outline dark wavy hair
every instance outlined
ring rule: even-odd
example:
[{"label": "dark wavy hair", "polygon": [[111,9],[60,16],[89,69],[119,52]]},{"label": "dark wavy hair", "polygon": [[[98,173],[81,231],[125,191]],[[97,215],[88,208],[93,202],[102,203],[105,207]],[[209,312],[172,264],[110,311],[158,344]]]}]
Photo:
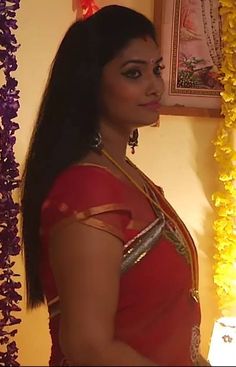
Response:
[{"label": "dark wavy hair", "polygon": [[40,261],[40,238],[39,234],[41,206],[49,191],[57,175],[63,170],[74,162],[79,161],[88,153],[91,140],[98,128],[99,109],[98,100],[102,70],[105,64],[112,60],[132,39],[144,36],[149,36],[156,42],[155,30],[153,24],[143,15],[128,8],[116,5],[110,5],[102,8],[88,19],[75,22],[67,31],[59,47],[52,65],[48,81],[43,95],[31,141],[23,175],[21,200],[22,206],[22,237],[24,245],[24,256],[26,275],[27,305],[31,308],[35,307],[44,301],[44,296],[41,284],[39,271]]}]

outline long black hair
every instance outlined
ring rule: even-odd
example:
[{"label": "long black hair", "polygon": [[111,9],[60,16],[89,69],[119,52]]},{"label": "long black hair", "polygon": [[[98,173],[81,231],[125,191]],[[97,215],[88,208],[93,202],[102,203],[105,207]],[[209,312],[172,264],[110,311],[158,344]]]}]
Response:
[{"label": "long black hair", "polygon": [[26,273],[27,303],[29,307],[34,307],[45,301],[40,279],[39,271],[40,259],[40,238],[39,234],[41,205],[47,195],[54,180],[59,173],[74,162],[81,160],[88,153],[91,140],[98,128],[99,109],[98,100],[102,70],[104,65],[115,57],[132,39],[144,36],[149,36],[155,41],[155,30],[153,25],[145,16],[131,9],[117,5],[105,6],[95,14],[86,20],[80,20],[71,25],[60,45],[52,65],[49,77],[39,110],[26,161],[22,183],[22,236],[24,244],[24,257]]}]

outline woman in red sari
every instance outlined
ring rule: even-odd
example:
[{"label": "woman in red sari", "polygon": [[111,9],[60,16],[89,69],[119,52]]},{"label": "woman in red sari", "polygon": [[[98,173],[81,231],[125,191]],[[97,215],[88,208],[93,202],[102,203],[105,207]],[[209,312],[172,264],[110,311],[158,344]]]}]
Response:
[{"label": "woman in red sari", "polygon": [[126,147],[128,142],[134,148],[137,143],[137,128],[155,123],[158,117],[159,103],[163,89],[163,82],[161,77],[162,59],[156,41],[154,28],[151,22],[142,15],[130,9],[118,6],[107,6],[88,19],[74,23],[66,34],[57,53],[42,103],[25,170],[23,198],[23,230],[29,306],[33,307],[46,300],[49,312],[49,323],[52,340],[51,366],[65,365],[108,366],[191,366],[199,363],[199,341],[200,311],[198,293],[198,266],[196,250],[192,238],[181,220],[165,198],[162,189],[155,185],[126,158]]}]

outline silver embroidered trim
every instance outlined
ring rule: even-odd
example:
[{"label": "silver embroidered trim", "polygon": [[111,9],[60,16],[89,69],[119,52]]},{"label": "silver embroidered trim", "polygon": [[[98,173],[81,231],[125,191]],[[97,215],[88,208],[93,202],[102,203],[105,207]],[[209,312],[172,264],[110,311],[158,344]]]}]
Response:
[{"label": "silver embroidered trim", "polygon": [[[132,266],[139,262],[155,244],[160,237],[165,225],[165,217],[161,212],[161,215],[153,222],[143,230],[137,235],[125,244],[124,249],[128,248],[129,246],[134,245],[126,252],[123,257],[123,261],[121,267],[121,274],[125,272]],[[59,297],[57,297],[49,302],[49,306],[54,304],[58,302],[59,304]],[[60,309],[57,309],[54,313],[49,316],[52,318],[61,313]]]},{"label": "silver embroidered trim", "polygon": [[190,348],[190,356],[193,363],[196,364],[198,359],[199,354],[200,338],[200,330],[199,326],[195,325],[192,329],[191,341]]},{"label": "silver embroidered trim", "polygon": [[132,246],[123,256],[123,261],[121,267],[121,272],[122,274],[127,271],[130,267],[134,265],[142,259],[147,253],[155,244],[160,237],[165,226],[165,218],[163,214],[164,213],[160,213],[158,218],[142,231],[140,233],[125,244],[125,248]]}]

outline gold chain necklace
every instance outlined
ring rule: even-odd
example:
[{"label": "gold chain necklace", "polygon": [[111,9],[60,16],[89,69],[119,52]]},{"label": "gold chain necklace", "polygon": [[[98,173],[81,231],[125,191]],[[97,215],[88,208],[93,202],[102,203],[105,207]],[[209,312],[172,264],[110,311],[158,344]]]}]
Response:
[{"label": "gold chain necklace", "polygon": [[[176,224],[171,216],[154,200],[148,194],[119,164],[103,147],[100,152],[110,161],[111,161],[118,170],[123,173],[124,176],[141,192],[142,192],[145,197],[159,210],[164,213],[165,216],[170,220],[172,224],[176,227]],[[186,245],[189,249],[190,253],[191,261],[192,285],[193,285],[192,289],[190,289],[190,294],[193,299],[197,302],[199,302],[198,282],[196,274],[198,273],[198,270],[194,268],[197,267],[197,261],[195,256],[195,264],[191,255],[190,246]],[[139,171],[137,167],[132,163],[131,165]]]},{"label": "gold chain necklace", "polygon": [[[169,220],[170,219],[172,223],[173,221],[173,220],[170,215],[161,208],[156,201],[152,199],[144,189],[127,173],[115,160],[106,150],[102,149],[101,151],[103,155],[107,157],[107,159],[111,161],[128,179],[139,191],[143,193],[143,194],[155,207],[163,212]],[[132,167],[133,165],[136,169],[135,165],[132,164]]]}]

